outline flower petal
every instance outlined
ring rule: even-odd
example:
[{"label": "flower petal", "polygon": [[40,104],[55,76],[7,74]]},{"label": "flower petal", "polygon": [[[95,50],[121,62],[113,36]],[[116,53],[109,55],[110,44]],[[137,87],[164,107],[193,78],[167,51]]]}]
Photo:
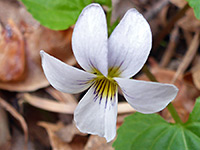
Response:
[{"label": "flower petal", "polygon": [[129,9],[119,24],[115,29],[111,35],[109,39],[108,46],[108,67],[109,69],[114,68],[119,68],[119,72],[121,72],[120,77],[130,77],[136,74],[142,67],[146,61],[148,57],[152,44],[152,36],[150,28],[148,23],[142,15],[135,9]]},{"label": "flower petal", "polygon": [[43,51],[42,49],[40,52],[40,54],[42,58],[42,66],[47,79],[53,87],[60,91],[68,93],[77,93],[86,90],[92,83],[90,82],[88,82],[97,76],[94,75],[78,69],[74,67],[68,65],[64,63],[52,56],[51,56]]},{"label": "flower petal", "polygon": [[169,84],[165,84],[154,82],[141,81],[137,80],[129,79],[115,78],[118,84],[121,88],[124,96],[128,102],[133,108],[142,113],[154,113],[162,110],[163,109],[176,97],[178,90],[175,85]]},{"label": "flower petal", "polygon": [[107,26],[106,21],[105,14],[103,10],[99,4],[91,4],[86,7],[83,10],[78,19],[74,28],[73,34],[72,37],[72,46],[75,57],[79,64],[86,70],[90,72],[91,72],[95,71],[92,69],[96,69],[106,76],[107,74],[107,52],[108,54],[107,45],[107,37],[108,39],[107,30]]},{"label": "flower petal", "polygon": [[95,96],[93,87],[91,87],[83,98],[82,98],[77,107],[74,114],[74,119],[77,127],[81,132],[86,133],[98,135],[106,138],[107,142],[110,142],[115,137],[116,133],[116,127],[117,109],[117,103],[118,99],[117,96],[117,92],[114,99],[110,99],[102,98],[100,101],[100,98],[96,99]]}]

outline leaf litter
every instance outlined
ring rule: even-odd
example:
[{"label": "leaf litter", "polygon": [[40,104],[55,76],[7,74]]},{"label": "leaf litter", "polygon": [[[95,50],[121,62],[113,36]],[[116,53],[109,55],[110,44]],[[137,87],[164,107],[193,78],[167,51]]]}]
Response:
[{"label": "leaf litter", "polygon": [[[80,150],[78,149],[92,150],[105,149],[112,150],[112,143],[106,143],[104,139],[94,135],[90,136],[80,133],[73,124],[73,113],[78,102],[83,94],[73,95],[59,92],[51,87],[45,77],[41,68],[41,62],[39,52],[42,49],[54,56],[71,65],[75,65],[79,67],[72,53],[71,46],[71,38],[73,27],[63,31],[54,31],[41,26],[38,22],[34,20],[21,3],[14,0],[4,1],[0,0],[0,19],[1,23],[0,34],[0,67],[5,69],[0,69],[0,88],[4,97],[10,95],[14,100],[7,98],[0,98],[0,105],[5,113],[1,113],[4,124],[1,124],[5,130],[0,130],[0,138],[6,140],[0,143],[0,147],[6,145],[9,149],[18,143],[24,144],[24,140],[29,143],[27,149],[67,149]],[[198,41],[199,39],[200,23],[195,17],[192,9],[188,8],[183,15],[173,22],[173,26],[170,25],[169,21],[175,13],[184,8],[185,4],[182,0],[171,0],[171,4],[163,0],[158,3],[156,0],[149,2],[145,0],[139,0],[134,2],[119,0],[114,0],[114,5],[113,18],[117,18],[123,14],[130,6],[135,7],[148,16],[152,30],[155,39],[167,26],[171,26],[171,30],[167,33],[162,38],[156,49],[152,50],[151,57],[148,62],[150,69],[159,82],[167,83],[171,83],[174,77],[174,83],[179,89],[178,95],[173,102],[182,120],[186,122],[194,106],[195,100],[200,94],[200,70],[199,63],[194,63],[196,57],[200,58]],[[123,123],[124,117],[135,112],[124,100],[119,94],[118,119],[117,125],[118,127]],[[166,108],[159,114],[170,122],[174,122]],[[5,118],[10,114],[20,122],[21,129],[16,124]],[[142,73],[138,73],[137,79],[148,80]],[[12,36],[8,35],[12,32]],[[21,149],[25,149],[22,145]]]}]

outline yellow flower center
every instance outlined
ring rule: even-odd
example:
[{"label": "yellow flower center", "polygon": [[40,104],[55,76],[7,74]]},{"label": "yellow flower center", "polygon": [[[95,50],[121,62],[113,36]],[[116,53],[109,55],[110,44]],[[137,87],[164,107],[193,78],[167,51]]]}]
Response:
[{"label": "yellow flower center", "polygon": [[119,68],[109,68],[107,77],[106,77],[100,73],[97,69],[94,69],[94,72],[92,72],[98,76],[92,80],[93,84],[92,83],[92,88],[94,88],[95,102],[98,98],[100,104],[103,97],[104,98],[105,98],[107,105],[107,100],[115,101],[115,97],[117,93],[118,84],[117,83],[113,78],[115,77],[119,77],[120,75],[120,73]]}]

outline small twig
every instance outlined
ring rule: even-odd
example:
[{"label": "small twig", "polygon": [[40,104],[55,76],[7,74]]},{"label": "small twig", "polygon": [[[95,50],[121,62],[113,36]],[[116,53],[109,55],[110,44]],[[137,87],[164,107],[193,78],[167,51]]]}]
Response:
[{"label": "small twig", "polygon": [[166,67],[170,60],[173,55],[177,45],[178,37],[179,33],[178,30],[179,30],[177,26],[173,29],[173,30],[171,34],[169,43],[167,49],[166,49],[161,62],[160,66],[162,67]]},{"label": "small twig", "polygon": [[199,45],[199,32],[196,32],[196,33],[192,41],[190,46],[185,55],[182,62],[179,66],[173,78],[171,83],[174,83],[180,74],[181,75],[185,71],[193,59],[198,49]]},{"label": "small twig", "polygon": [[142,70],[147,76],[150,80],[150,81],[157,82],[158,82],[154,75],[151,73],[146,64],[145,64],[142,69]]},{"label": "small twig", "polygon": [[1,19],[0,20],[0,26],[2,26],[2,28],[5,28],[5,26]]},{"label": "small twig", "polygon": [[192,33],[189,31],[183,29],[183,31],[184,35],[188,48],[191,43],[193,38],[193,37]]},{"label": "small twig", "polygon": [[[175,108],[171,102],[170,102],[167,107],[167,108],[169,111],[171,115],[175,121],[176,123],[180,123],[181,125],[182,121],[177,112]],[[158,82],[156,78],[155,77],[148,68],[147,65],[144,65],[142,70],[147,76],[150,80],[154,82]]]},{"label": "small twig", "polygon": [[174,25],[177,21],[178,20],[184,15],[187,10],[188,10],[189,6],[187,3],[177,14],[173,17],[172,18],[167,25],[163,28],[162,32],[160,32],[160,33],[154,41],[155,41],[153,49],[156,50],[160,44],[160,43],[169,32],[170,32]]},{"label": "small twig", "polygon": [[28,127],[24,119],[21,114],[20,114],[8,103],[4,100],[5,99],[0,98],[0,105],[5,109],[15,118],[19,121],[23,129],[24,133],[24,141],[25,139],[24,149],[27,150],[28,138]]},{"label": "small twig", "polygon": [[159,2],[155,4],[157,5],[155,5],[150,9],[152,10],[147,11],[144,15],[147,20],[152,20],[150,19],[154,18],[154,16],[155,16],[159,13],[157,12],[161,12],[159,11],[163,9],[163,7],[165,7],[168,3],[169,5],[169,0],[160,0],[162,1],[157,1]]},{"label": "small twig", "polygon": [[26,93],[25,93],[23,97],[23,99],[31,105],[38,108],[48,111],[52,112],[68,114],[73,114],[75,109],[77,105],[78,104],[73,103],[69,104],[58,102],[48,99],[44,98],[42,98]]},{"label": "small twig", "polygon": [[118,105],[118,114],[126,114],[135,112],[135,108],[134,110],[127,102],[120,102]]}]

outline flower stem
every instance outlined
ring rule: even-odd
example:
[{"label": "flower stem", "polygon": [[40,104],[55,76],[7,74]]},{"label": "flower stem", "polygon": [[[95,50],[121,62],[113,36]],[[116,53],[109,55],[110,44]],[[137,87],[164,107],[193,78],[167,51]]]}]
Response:
[{"label": "flower stem", "polygon": [[158,82],[154,75],[151,73],[146,64],[145,64],[142,69],[142,70],[147,76],[150,80],[150,81],[157,82]]},{"label": "flower stem", "polygon": [[[183,123],[176,110],[172,103],[170,102],[167,107],[171,115],[176,123],[182,124]],[[144,65],[142,69],[142,70],[147,76],[150,80],[154,82],[158,82],[154,75],[151,73],[147,66],[148,65]]]},{"label": "flower stem", "polygon": [[177,123],[182,124],[183,123],[176,110],[172,103],[170,102],[167,107],[171,115],[175,121]]},{"label": "flower stem", "polygon": [[112,2],[113,1],[109,0],[107,2],[108,9],[106,13],[107,13],[106,17],[107,21],[107,25],[108,29],[109,29],[111,25],[111,21],[112,9]]}]

